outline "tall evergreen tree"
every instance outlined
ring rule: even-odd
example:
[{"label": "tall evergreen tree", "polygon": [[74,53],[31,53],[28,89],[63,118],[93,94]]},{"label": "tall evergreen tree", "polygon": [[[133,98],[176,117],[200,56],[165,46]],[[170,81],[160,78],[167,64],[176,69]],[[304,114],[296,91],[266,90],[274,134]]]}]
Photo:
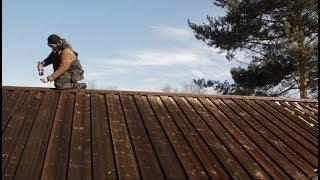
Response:
[{"label": "tall evergreen tree", "polygon": [[318,0],[214,0],[214,5],[226,9],[226,15],[215,18],[207,16],[207,21],[200,26],[187,20],[190,28],[193,29],[196,38],[205,42],[208,46],[218,48],[227,52],[226,57],[230,60],[235,59],[236,52],[244,52],[250,63],[246,68],[239,67],[231,69],[231,73],[234,83],[216,81],[199,79],[193,81],[204,87],[213,87],[220,92],[226,94],[260,95],[275,96],[287,95],[291,90],[299,90],[300,94],[300,98],[307,98],[308,95],[317,97],[318,89],[318,26]]}]

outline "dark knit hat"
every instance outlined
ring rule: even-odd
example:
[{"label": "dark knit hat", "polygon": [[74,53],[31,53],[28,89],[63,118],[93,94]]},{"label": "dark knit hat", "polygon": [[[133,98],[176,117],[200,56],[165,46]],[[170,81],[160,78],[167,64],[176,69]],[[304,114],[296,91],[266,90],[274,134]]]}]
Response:
[{"label": "dark knit hat", "polygon": [[55,34],[53,34],[49,36],[48,39],[47,38],[49,44],[56,44],[60,43],[62,39],[57,35]]}]

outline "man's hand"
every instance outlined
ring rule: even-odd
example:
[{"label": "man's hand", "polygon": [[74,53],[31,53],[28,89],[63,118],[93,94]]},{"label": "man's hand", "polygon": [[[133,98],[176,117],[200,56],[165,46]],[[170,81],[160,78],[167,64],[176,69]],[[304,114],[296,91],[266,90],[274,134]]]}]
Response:
[{"label": "man's hand", "polygon": [[49,81],[47,77],[46,76],[42,76],[40,80],[44,83],[47,83]]},{"label": "man's hand", "polygon": [[44,67],[42,63],[40,62],[38,62],[37,67],[39,69],[43,68]]}]

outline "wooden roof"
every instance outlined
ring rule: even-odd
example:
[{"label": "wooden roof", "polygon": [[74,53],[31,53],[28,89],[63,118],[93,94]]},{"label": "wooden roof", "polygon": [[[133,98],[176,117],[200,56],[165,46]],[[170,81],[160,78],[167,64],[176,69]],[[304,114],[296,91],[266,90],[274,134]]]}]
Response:
[{"label": "wooden roof", "polygon": [[276,179],[303,179],[316,175],[318,167],[318,137],[318,100],[235,96],[225,96],[186,94],[99,90],[66,90],[62,91],[45,88],[13,87],[2,87],[2,178],[7,179],[14,177],[18,179],[82,179],[125,179],[129,177],[134,179],[195,178],[219,178],[268,179],[272,177]]}]

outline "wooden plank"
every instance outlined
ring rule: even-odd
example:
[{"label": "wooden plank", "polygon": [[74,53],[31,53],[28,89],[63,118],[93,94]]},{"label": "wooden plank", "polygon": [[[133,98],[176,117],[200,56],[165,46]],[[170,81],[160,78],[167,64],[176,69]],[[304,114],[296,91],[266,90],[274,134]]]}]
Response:
[{"label": "wooden plank", "polygon": [[[277,114],[278,117],[286,119],[291,119],[288,121],[291,121],[295,123],[295,124],[299,126],[295,128],[297,129],[301,129],[301,128],[308,132],[308,133],[312,135],[311,137],[308,135],[310,141],[314,144],[318,144],[318,140],[317,139],[318,135],[317,128],[314,127],[316,126],[311,126],[302,120],[300,119],[295,115],[294,115],[280,105],[272,101],[268,101],[270,102],[267,102],[270,107],[271,105],[270,109],[272,110],[272,108],[277,111],[279,112],[272,111]],[[282,114],[279,114],[280,113]]]},{"label": "wooden plank", "polygon": [[[316,109],[311,106],[310,106],[306,103],[299,102],[295,102],[295,103],[300,105],[302,107],[306,109],[312,113],[314,113],[317,117],[318,113],[318,109]],[[318,117],[314,118],[317,120],[318,120]]]},{"label": "wooden plank", "polygon": [[[248,130],[248,125],[244,123],[243,122],[240,117],[219,99],[216,99],[210,98],[211,102],[214,104],[213,109],[213,111],[221,111],[224,115],[221,116],[230,120],[228,121],[223,121],[224,123],[228,122],[230,126],[225,128],[230,128],[229,132],[230,131],[236,130],[240,134],[234,136],[239,142],[247,151],[252,157],[254,159],[261,157],[260,153],[255,149],[256,145],[249,139],[250,137],[245,134]],[[259,166],[257,167],[256,167],[252,166],[250,171],[248,168],[248,171],[252,174],[261,171]],[[250,163],[252,163],[256,165],[254,161]],[[203,99],[202,102],[206,102]],[[207,103],[208,101],[210,105],[210,103],[208,100]],[[238,126],[235,125],[237,124]]]},{"label": "wooden plank", "polygon": [[91,107],[92,137],[92,149],[93,179],[116,179],[117,175],[115,159],[113,151],[113,147],[110,127],[110,123],[108,117],[106,106],[106,102],[104,94],[91,94]]},{"label": "wooden plank", "polygon": [[46,152],[47,152],[47,148],[49,143],[50,136],[51,134],[54,121],[56,112],[59,107],[58,106],[60,102],[61,98],[60,93],[55,93],[54,101],[52,105],[48,116],[48,120],[46,122],[45,126],[43,130],[42,139],[41,137],[41,142],[38,149],[36,158],[33,165],[33,168],[31,177],[33,177],[36,179],[40,179],[42,170],[44,164]]},{"label": "wooden plank", "polygon": [[[210,111],[213,116],[215,116],[218,121],[227,129],[229,133],[232,133],[233,137],[230,139],[232,140],[231,142],[236,145],[232,145],[233,149],[235,146],[234,152],[233,152],[235,155],[245,168],[247,165],[246,161],[247,155],[243,147],[242,147],[234,140],[236,140],[242,137],[241,136],[239,129],[238,131],[236,127],[232,127],[235,126],[231,123],[229,123],[228,119],[209,99],[199,98],[199,99],[204,106]],[[295,177],[304,177],[304,175],[302,173],[296,172],[293,171]],[[242,138],[246,138],[244,135]],[[238,132],[236,135],[235,132]],[[227,144],[227,141],[223,141],[226,142]],[[229,139],[228,143],[230,141]]]},{"label": "wooden plank", "polygon": [[163,174],[155,153],[151,144],[147,133],[146,132],[139,113],[136,107],[133,97],[130,95],[120,95],[120,98],[124,113],[125,117],[132,141],[133,147],[135,151],[137,158],[138,163],[141,171],[142,179],[164,179]]},{"label": "wooden plank", "polygon": [[2,135],[2,172],[4,168],[4,166],[8,160],[9,156],[11,156],[11,151],[13,144],[15,144],[18,138],[17,139],[17,135],[21,126],[21,124],[25,121],[25,117],[21,116],[23,115],[14,114],[11,119],[6,130]]},{"label": "wooden plank", "polygon": [[126,124],[119,97],[118,95],[108,94],[107,93],[106,98],[107,106],[110,123],[112,137],[116,162],[118,173],[119,179],[130,178],[137,179],[141,178],[140,175],[137,162],[136,161],[134,151],[132,148],[130,137]]},{"label": "wooden plank", "polygon": [[[44,131],[48,131],[45,129],[48,119],[49,114],[52,108],[54,99],[54,93],[52,92],[47,92],[44,96],[41,104],[38,111],[34,124],[32,128],[28,139],[19,163],[15,177],[16,179],[31,178],[29,179],[35,178],[32,174],[33,169],[36,162],[35,161],[37,157],[37,153],[39,148]],[[39,162],[38,166],[42,166],[41,162],[40,164]]]},{"label": "wooden plank", "polygon": [[189,178],[193,179],[194,178],[208,178],[208,177],[205,171],[201,165],[195,154],[188,143],[179,130],[177,126],[170,115],[167,111],[163,103],[160,98],[161,97],[151,96],[147,96],[150,103],[156,115],[159,120],[161,125],[165,131],[165,132],[177,155]]},{"label": "wooden plank", "polygon": [[316,127],[314,128],[318,128],[318,124],[316,120],[303,113],[296,109],[286,103],[282,102],[278,102],[280,103],[282,107],[286,107],[287,108],[295,114],[293,115],[300,116],[302,118],[304,118],[302,119],[310,124],[310,125]]},{"label": "wooden plank", "polygon": [[[285,117],[280,113],[269,106],[265,103],[261,101],[257,100],[258,101],[246,101],[246,102],[255,107],[259,109],[259,112],[264,113],[264,116],[268,119],[280,129],[284,132],[290,136],[307,149],[312,153],[316,155],[318,150],[316,146],[317,146],[317,144],[318,140],[305,131],[305,130],[298,126],[289,119]],[[259,106],[256,105],[258,104]],[[261,108],[258,107],[260,106]]]},{"label": "wooden plank", "polygon": [[146,96],[134,95],[134,98],[137,104],[137,108],[138,108],[141,115],[142,120],[146,128],[159,160],[163,169],[165,178],[172,179],[186,179],[186,175],[182,166],[174,152],[170,143],[163,130],[157,118],[150,105]]},{"label": "wooden plank", "polygon": [[41,176],[41,179],[66,179],[67,173],[69,153],[71,134],[73,114],[75,101],[75,94],[67,91],[62,91],[61,96],[61,100],[57,109],[51,135],[50,138],[45,160]]},{"label": "wooden plank", "polygon": [[2,132],[4,133],[5,128],[7,124],[11,117],[11,115],[13,115],[17,114],[20,109],[25,101],[28,94],[27,92],[21,91],[14,91],[5,107],[2,110]]},{"label": "wooden plank", "polygon": [[[298,125],[293,121],[283,115],[276,110],[271,107],[267,102],[261,101],[255,101],[259,104],[264,107],[265,107],[265,109],[276,117],[280,120],[285,123],[289,126],[299,134],[303,136],[306,140],[310,142],[316,146],[317,146],[319,140],[306,130],[302,128],[302,127]],[[307,147],[310,145],[306,145]],[[299,121],[301,121],[300,118]],[[306,124],[303,125],[306,126]]]},{"label": "wooden plank", "polygon": [[76,93],[75,104],[73,119],[72,131],[71,140],[71,144],[69,157],[68,174],[68,179],[91,179],[91,153],[90,120],[90,94],[85,94],[80,92]]},{"label": "wooden plank", "polygon": [[[195,128],[193,128],[186,116],[180,110],[180,109],[173,99],[169,97],[165,96],[160,96],[168,110],[170,115],[171,115],[186,139],[187,139],[192,147],[192,148],[203,165],[210,177],[211,178],[230,178],[226,171],[223,167],[219,162],[215,156],[206,144],[202,139]],[[243,171],[241,175],[241,177],[245,177],[247,174]]]},{"label": "wooden plank", "polygon": [[[278,121],[274,116],[276,114],[271,114],[263,110],[268,108],[266,107],[261,107],[257,105],[259,104],[260,106],[260,102],[256,104],[255,101],[251,101],[243,100],[266,118],[269,120],[267,125],[273,132],[278,137],[283,141],[275,141],[278,142],[274,144],[276,148],[277,148],[294,164],[306,174],[308,174],[313,173],[314,167],[304,160],[300,153],[304,153],[300,151],[296,152],[298,151],[291,146],[298,147],[294,142],[296,141],[289,139],[285,139],[290,137],[285,135],[287,134],[288,135],[289,128],[285,128],[285,127],[282,122]],[[311,159],[312,163],[315,160]],[[283,130],[286,133],[282,133]],[[297,136],[298,134],[294,135]],[[285,136],[285,138],[282,137]],[[270,123],[272,122],[273,124]]]},{"label": "wooden plank", "polygon": [[[277,150],[273,148],[271,144],[267,142],[261,134],[267,133],[266,129],[259,124],[257,124],[256,120],[251,116],[243,109],[242,109],[237,105],[230,99],[224,99],[223,102],[233,110],[238,116],[232,116],[232,121],[240,128],[242,132],[246,134],[250,139],[244,141],[244,146],[248,149],[248,152],[252,154],[252,155],[259,163],[262,167],[266,169],[273,179],[286,179],[290,178],[288,174],[282,169],[281,164],[276,161],[280,160],[275,156]],[[242,120],[238,118],[241,116]],[[253,147],[249,148],[246,147]]]},{"label": "wooden plank", "polygon": [[31,92],[29,97],[19,113],[23,118],[24,116],[24,121],[22,122],[14,142],[11,147],[10,150],[9,155],[5,162],[3,164],[3,173],[2,177],[5,178],[12,178],[14,175],[17,168],[26,143],[33,125],[36,116],[38,111],[38,109],[43,97],[43,93],[37,92],[39,93]]},{"label": "wooden plank", "polygon": [[[246,120],[246,122],[256,129],[264,138],[266,140],[271,144],[274,146],[267,146],[269,145],[264,146],[266,151],[267,151],[269,156],[281,166],[292,178],[297,179],[302,179],[306,178],[306,177],[302,170],[298,169],[300,167],[296,167],[292,161],[289,160],[293,160],[287,157],[291,155],[287,155],[290,150],[277,136],[272,133],[272,129],[270,129],[270,122],[266,119],[257,111],[250,106],[242,100],[233,99],[233,100],[236,104],[242,108],[256,120],[252,121]],[[258,142],[257,140],[256,143]]]},{"label": "wooden plank", "polygon": [[4,108],[4,107],[7,103],[10,97],[13,93],[13,91],[7,91],[3,90],[2,93],[2,108]]},{"label": "wooden plank", "polygon": [[[317,116],[311,112],[310,113],[309,109],[305,108],[304,109],[301,105],[299,109],[297,105],[298,104],[296,104],[292,102],[288,102],[292,107],[303,114],[307,115],[311,117],[315,120],[319,119],[318,118],[318,116]],[[300,109],[301,108],[303,109]]]},{"label": "wooden plank", "polygon": [[[216,135],[216,131],[214,131],[218,129],[213,129],[208,126],[204,121],[203,119],[206,119],[206,116],[202,119],[201,114],[205,112],[201,111],[203,112],[198,111],[196,111],[200,109],[194,109],[188,102],[185,98],[175,97],[174,98],[175,100],[180,107],[189,118],[191,122],[195,127],[209,146],[212,152],[215,153],[220,163],[222,163],[226,170],[235,178],[239,177],[240,178],[245,176],[241,175],[244,173],[246,177],[247,176],[246,172],[238,162],[236,158],[231,154],[225,145],[224,145],[222,140]],[[263,172],[261,173],[257,171],[256,174],[260,176],[262,178],[268,178],[266,177],[267,175]]]},{"label": "wooden plank", "polygon": [[[255,158],[261,158],[260,152],[256,151],[256,145],[250,140],[248,136],[244,133],[235,125],[236,121],[241,123],[241,119],[240,119],[226,106],[220,101],[216,99],[211,99],[211,101],[208,99],[200,99],[201,102],[208,108],[211,113],[216,112],[213,114],[216,118],[228,131],[234,133],[231,133],[241,146],[245,150],[239,151],[244,153],[238,153],[237,157],[239,160],[254,179],[267,179],[267,172],[258,165]],[[244,124],[239,124],[242,125]]]},{"label": "wooden plank", "polygon": [[[219,122],[216,118],[216,117],[211,114],[206,109],[196,98],[186,97],[187,100],[190,104],[201,117],[217,136],[221,141],[223,145],[227,148],[226,153],[229,151],[232,155],[239,165],[241,165],[242,171],[240,168],[234,169],[228,169],[230,174],[233,178],[237,178],[244,172],[246,173],[245,177],[249,177],[249,175],[245,168],[241,163],[238,158],[238,156],[246,157],[246,155],[244,151],[239,145],[230,135],[226,130]],[[231,158],[229,161],[227,160],[230,163]]]},{"label": "wooden plank", "polygon": [[[306,140],[310,142],[315,146],[319,145],[318,144],[318,139],[311,134],[306,130],[302,128],[291,120],[286,117],[268,105],[268,103],[263,101],[254,101],[257,103],[267,111],[271,114],[272,114],[287,125],[289,126],[300,135],[304,137],[305,138],[304,142]],[[309,147],[309,144],[304,145],[308,147]],[[305,127],[308,124],[304,124]],[[300,139],[298,141],[303,141],[301,139]],[[301,121],[300,119],[299,121]]]},{"label": "wooden plank", "polygon": [[318,110],[318,103],[310,103],[304,102],[307,104],[311,107]]},{"label": "wooden plank", "polygon": [[[17,141],[17,134],[19,131],[21,125],[24,121],[25,117],[20,114],[16,113],[20,110],[20,108],[24,103],[24,101],[22,102],[19,105],[19,107],[12,105],[15,108],[12,113],[4,110],[9,110],[7,109],[3,109],[4,112],[2,114],[2,118],[6,117],[8,119],[4,120],[7,121],[5,131],[3,131],[2,136],[2,169],[4,166],[4,162],[6,162],[8,158],[9,154],[13,144]],[[28,93],[26,93],[24,98],[23,99],[25,100],[28,96],[27,97]],[[7,113],[4,117],[4,114],[5,112]],[[9,122],[9,118],[10,116],[10,120]]]}]

